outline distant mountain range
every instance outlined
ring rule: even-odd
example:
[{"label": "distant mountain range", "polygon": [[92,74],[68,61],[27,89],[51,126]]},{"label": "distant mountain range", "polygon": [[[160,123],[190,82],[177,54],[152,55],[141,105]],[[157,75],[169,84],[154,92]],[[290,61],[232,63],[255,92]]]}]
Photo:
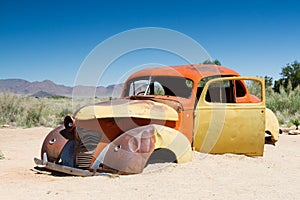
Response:
[{"label": "distant mountain range", "polygon": [[21,79],[0,79],[0,92],[9,92],[22,95],[40,97],[61,96],[65,96],[70,97],[73,93],[73,89],[76,93],[76,96],[85,96],[90,94],[94,94],[98,97],[105,97],[116,96],[120,95],[123,85],[124,84],[110,85],[106,87],[102,86],[95,87],[89,86],[78,86],[72,87],[56,84],[49,80],[31,82]]}]

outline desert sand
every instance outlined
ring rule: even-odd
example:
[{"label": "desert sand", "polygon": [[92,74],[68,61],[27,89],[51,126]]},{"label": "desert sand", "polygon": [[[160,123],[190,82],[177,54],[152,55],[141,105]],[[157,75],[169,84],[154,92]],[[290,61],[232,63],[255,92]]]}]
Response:
[{"label": "desert sand", "polygon": [[185,164],[158,164],[147,167],[142,174],[117,177],[113,178],[104,176],[90,177],[55,176],[46,171],[38,172],[34,167],[33,157],[39,156],[42,143],[45,136],[52,129],[42,127],[27,129],[15,128],[0,128],[0,149],[6,158],[0,161],[0,199],[106,199],[300,199],[300,135],[281,135],[277,145],[265,145],[264,157],[249,157],[242,155],[227,154],[223,155],[210,155],[194,152],[193,161]]}]

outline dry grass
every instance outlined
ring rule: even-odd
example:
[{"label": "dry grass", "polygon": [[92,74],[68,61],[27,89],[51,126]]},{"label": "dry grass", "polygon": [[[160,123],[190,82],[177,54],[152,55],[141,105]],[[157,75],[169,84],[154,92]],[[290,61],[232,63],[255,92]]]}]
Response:
[{"label": "dry grass", "polygon": [[74,108],[73,105],[73,99],[69,97],[51,97],[43,98],[27,97],[13,94],[9,93],[2,93],[0,96],[0,126],[7,125],[19,127],[31,127],[40,126],[51,127],[55,127],[63,122],[64,117],[68,114],[72,114],[75,110],[72,110],[78,108],[84,105],[101,101],[107,100],[107,98],[100,99],[96,98],[92,100],[91,99],[81,98],[74,100]]},{"label": "dry grass", "polygon": [[[21,96],[9,93],[2,93],[0,96],[0,125],[6,125],[22,127],[30,127],[39,126],[54,127],[63,122],[63,118],[68,114],[73,113],[72,98],[64,97],[38,98]],[[293,90],[290,85],[287,89],[281,88],[279,93],[275,93],[270,87],[266,89],[266,106],[275,112],[280,124],[289,126],[293,125],[293,121],[297,120],[300,121],[300,115],[299,111],[300,107],[300,88],[299,86]],[[75,108],[85,105],[90,102],[86,100],[77,100]],[[102,101],[108,99],[98,99],[95,101]]]},{"label": "dry grass", "polygon": [[279,93],[274,92],[271,88],[267,88],[266,91],[266,106],[272,110],[276,115],[278,119],[280,124],[290,126],[294,123],[291,123],[296,120],[300,120],[300,112],[299,114],[300,106],[300,86],[296,87],[293,91],[291,85],[286,89],[285,90],[282,86]]},{"label": "dry grass", "polygon": [[0,121],[0,125],[7,125],[24,127],[43,126],[53,127],[62,122],[63,118],[66,114],[73,113],[72,109],[72,102],[71,98],[59,97],[61,98],[44,98],[24,97],[8,93],[4,93],[0,95],[0,114],[1,112]]}]

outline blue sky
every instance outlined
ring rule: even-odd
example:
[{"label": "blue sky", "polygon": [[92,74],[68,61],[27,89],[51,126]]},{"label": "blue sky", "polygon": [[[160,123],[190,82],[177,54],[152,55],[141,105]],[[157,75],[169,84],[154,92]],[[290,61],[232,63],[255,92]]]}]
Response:
[{"label": "blue sky", "polygon": [[[278,79],[282,67],[295,60],[300,61],[300,28],[299,24],[300,18],[300,2],[288,0],[282,1],[254,0],[250,1],[244,0],[178,1],[174,0],[124,1],[30,1],[0,0],[0,64],[1,70],[0,79],[13,78],[20,78],[32,81],[40,81],[48,79],[60,84],[73,85],[78,71],[82,62],[97,45],[113,35],[131,29],[145,27],[161,27],[171,29],[183,33],[200,43],[208,52],[212,58],[220,60],[223,65],[231,68],[243,75],[258,76],[271,76]],[[184,64],[183,61],[164,53],[145,51],[139,53],[127,55],[115,62],[111,72],[98,84],[107,85],[114,83],[124,73],[128,66],[141,65],[145,63],[161,63],[165,65],[177,65]]]}]

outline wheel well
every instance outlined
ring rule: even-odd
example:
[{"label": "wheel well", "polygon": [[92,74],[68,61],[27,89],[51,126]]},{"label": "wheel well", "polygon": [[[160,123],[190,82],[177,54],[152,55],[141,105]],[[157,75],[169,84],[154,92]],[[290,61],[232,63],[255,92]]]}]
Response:
[{"label": "wheel well", "polygon": [[147,162],[146,167],[148,164],[161,163],[177,163],[177,159],[175,153],[172,151],[168,149],[164,148],[158,148],[152,153]]}]

